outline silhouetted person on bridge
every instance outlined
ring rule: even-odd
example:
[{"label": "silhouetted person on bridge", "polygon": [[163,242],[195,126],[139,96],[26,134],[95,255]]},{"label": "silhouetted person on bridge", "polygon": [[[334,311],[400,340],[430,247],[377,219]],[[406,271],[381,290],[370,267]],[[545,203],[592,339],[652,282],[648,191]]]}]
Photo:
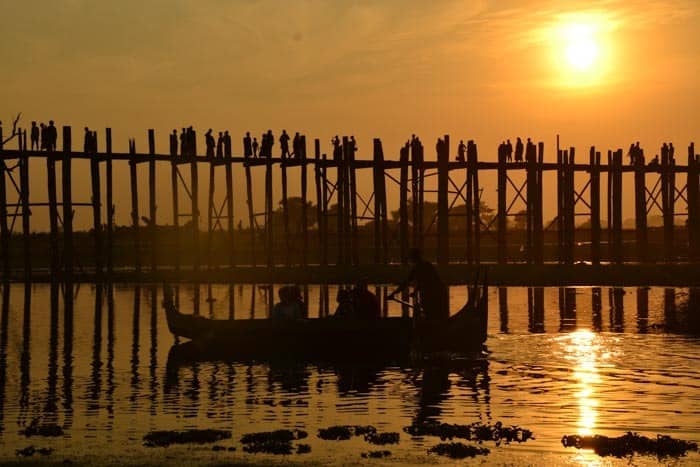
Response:
[{"label": "silhouetted person on bridge", "polygon": [[458,147],[458,152],[456,160],[460,162],[464,162],[466,159],[466,146],[463,141],[464,140],[460,140]]},{"label": "silhouetted person on bridge", "polygon": [[252,151],[253,157],[257,157],[258,156],[258,152],[259,144],[257,140],[257,138],[253,138],[252,145]]},{"label": "silhouetted person on bridge", "polygon": [[534,162],[536,159],[536,147],[534,143],[532,143],[530,138],[527,139],[526,147],[525,160],[528,162]]},{"label": "silhouetted person on bridge", "polygon": [[187,133],[185,128],[182,128],[179,138],[180,138],[180,155],[182,156],[186,156],[187,154]]},{"label": "silhouetted person on bridge", "polygon": [[636,161],[636,151],[634,143],[632,143],[628,151],[629,163],[630,165],[634,165]]},{"label": "silhouetted person on bridge", "polygon": [[40,149],[43,150],[48,150],[48,138],[47,127],[43,122],[41,123],[40,124]]},{"label": "silhouetted person on bridge", "polygon": [[174,129],[173,130],[169,137],[169,144],[170,152],[171,156],[177,156],[178,150],[178,136],[177,131],[178,130]]},{"label": "silhouetted person on bridge", "polygon": [[54,120],[50,120],[48,126],[46,130],[47,134],[47,147],[48,151],[53,152],[56,150],[57,140],[57,130],[54,124]]},{"label": "silhouetted person on bridge", "polygon": [[659,158],[658,154],[656,155],[655,155],[653,159],[649,162],[648,167],[656,168],[659,167]]},{"label": "silhouetted person on bridge", "polygon": [[448,289],[444,284],[437,270],[433,264],[423,258],[419,249],[413,248],[411,251],[410,257],[414,265],[407,278],[389,295],[388,299],[393,299],[397,294],[406,289],[413,284],[418,294],[419,303],[425,318],[429,320],[445,320],[449,318]]},{"label": "silhouetted person on bridge", "polygon": [[244,152],[244,157],[248,158],[254,156],[252,141],[250,136],[250,132],[246,132],[246,134],[243,140]]},{"label": "silhouetted person on bridge", "polygon": [[224,155],[226,158],[230,158],[232,155],[232,144],[231,137],[228,130],[227,129],[224,133],[223,137]]},{"label": "silhouetted person on bridge", "polygon": [[219,158],[223,158],[223,150],[224,140],[223,133],[219,131],[216,146],[216,157]]},{"label": "silhouetted person on bridge", "polygon": [[334,160],[338,160],[340,159],[342,154],[342,150],[339,138],[337,134],[331,141],[333,146],[333,158]]},{"label": "silhouetted person on bridge", "polygon": [[290,138],[288,134],[285,132],[287,131],[283,129],[281,135],[279,139],[281,150],[281,158],[285,158],[290,156],[289,147],[289,142]]},{"label": "silhouetted person on bridge", "polygon": [[513,158],[513,147],[511,141],[508,139],[505,146],[505,151],[506,161],[508,162],[512,162]]},{"label": "silhouetted person on bridge", "polygon": [[31,150],[39,150],[39,128],[36,123],[36,121],[32,121],[31,123],[31,127],[30,136],[31,144],[30,146]]},{"label": "silhouetted person on bridge", "polygon": [[215,153],[215,146],[216,144],[213,136],[212,135],[212,129],[209,129],[205,134],[206,156],[212,158],[214,157]]},{"label": "silhouetted person on bridge", "polygon": [[675,161],[674,156],[675,149],[673,145],[673,143],[669,143],[669,147],[668,145],[669,151],[669,162],[673,163]]},{"label": "silhouetted person on bridge", "polygon": [[349,147],[354,161],[357,152],[358,150],[357,143],[355,138],[353,134],[350,138],[349,143]]},{"label": "silhouetted person on bridge", "polygon": [[477,156],[477,148],[476,144],[473,140],[469,140],[467,144],[467,159],[468,161],[472,161],[476,160]]},{"label": "silhouetted person on bridge", "polygon": [[523,143],[520,137],[517,137],[515,149],[515,161],[516,163],[524,161],[523,160],[523,156],[524,148]]}]

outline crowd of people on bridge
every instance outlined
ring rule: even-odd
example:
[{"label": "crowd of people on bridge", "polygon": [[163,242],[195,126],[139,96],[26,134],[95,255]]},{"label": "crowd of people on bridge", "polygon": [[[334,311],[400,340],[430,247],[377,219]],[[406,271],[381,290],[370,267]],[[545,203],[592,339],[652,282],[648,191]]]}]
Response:
[{"label": "crowd of people on bridge", "polygon": [[514,162],[519,163],[536,159],[536,146],[529,137],[524,145],[521,137],[517,137],[514,148],[510,138],[500,144],[498,150],[498,160],[503,160],[508,163]]},{"label": "crowd of people on bridge", "polygon": [[37,121],[31,121],[30,138],[30,146],[31,150],[36,150],[52,152],[56,151],[57,138],[58,134],[53,120],[50,120],[48,125],[41,123],[37,126]]},{"label": "crowd of people on bridge", "polygon": [[[640,143],[638,141],[631,144],[628,151],[627,155],[630,165],[645,165],[644,149],[640,147]],[[675,163],[675,149],[672,142],[664,142],[661,147],[661,160],[666,161],[670,164]],[[653,168],[661,166],[659,156],[657,153],[646,165]]]}]

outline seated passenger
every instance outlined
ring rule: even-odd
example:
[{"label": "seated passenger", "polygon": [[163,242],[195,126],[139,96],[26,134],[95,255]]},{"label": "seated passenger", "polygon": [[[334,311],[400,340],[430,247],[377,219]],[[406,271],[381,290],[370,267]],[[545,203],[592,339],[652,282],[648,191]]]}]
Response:
[{"label": "seated passenger", "polygon": [[355,309],[354,309],[351,290],[340,287],[336,296],[336,301],[338,304],[335,312],[333,316],[341,318],[355,318]]},{"label": "seated passenger", "polygon": [[278,294],[280,300],[281,301],[274,305],[271,315],[271,319],[299,319],[305,317],[305,307],[298,291],[298,286],[295,291],[295,286],[284,286],[279,289]]},{"label": "seated passenger", "polygon": [[377,319],[381,317],[381,310],[379,302],[375,294],[368,290],[366,281],[360,279],[352,291],[352,302],[356,318],[363,319]]}]

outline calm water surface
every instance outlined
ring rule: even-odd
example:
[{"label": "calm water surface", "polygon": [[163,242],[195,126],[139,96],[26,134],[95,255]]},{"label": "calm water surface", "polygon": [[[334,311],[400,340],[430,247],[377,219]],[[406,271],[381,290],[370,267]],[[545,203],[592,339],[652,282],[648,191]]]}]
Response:
[{"label": "calm water surface", "polygon": [[[412,464],[453,462],[426,452],[440,440],[430,437],[412,438],[402,430],[415,421],[432,420],[464,424],[473,422],[515,424],[531,429],[537,438],[522,444],[500,445],[485,442],[492,454],[475,461],[487,464],[532,464],[607,465],[610,461],[588,452],[562,448],[560,440],[564,434],[601,434],[617,436],[629,430],[652,436],[661,433],[700,443],[700,339],[674,331],[691,327],[698,318],[679,305],[686,300],[688,290],[676,289],[491,289],[488,349],[483,355],[443,364],[401,363],[343,365],[305,361],[282,365],[268,362],[182,362],[168,356],[175,339],[169,334],[160,305],[161,289],[119,285],[109,289],[87,285],[75,286],[72,291],[44,284],[12,285],[3,291],[0,336],[0,461],[16,460],[15,450],[31,445],[54,448],[54,461],[115,462],[272,462],[367,463],[360,454],[375,449],[390,449],[391,458],[370,462]],[[178,295],[182,310],[220,317],[266,317],[274,287],[181,286]],[[245,454],[238,440],[247,432],[299,427],[309,432],[310,454],[281,457]],[[211,445],[144,448],[142,437],[151,430],[172,430],[185,428],[211,428],[231,430],[234,438],[218,444],[237,448],[235,452],[212,452]],[[340,442],[318,440],[316,430],[336,424],[372,424],[382,431],[401,432],[399,445],[373,447],[360,438]],[[27,438],[18,432],[34,420],[61,425],[65,434],[58,438]],[[311,315],[323,314],[324,287],[308,286]],[[466,287],[451,289],[453,310],[466,299]],[[693,454],[674,463],[700,464],[700,456]],[[635,464],[656,463],[654,458],[635,458]],[[399,305],[388,307],[388,315],[401,315]],[[330,308],[336,289],[329,287]]]}]

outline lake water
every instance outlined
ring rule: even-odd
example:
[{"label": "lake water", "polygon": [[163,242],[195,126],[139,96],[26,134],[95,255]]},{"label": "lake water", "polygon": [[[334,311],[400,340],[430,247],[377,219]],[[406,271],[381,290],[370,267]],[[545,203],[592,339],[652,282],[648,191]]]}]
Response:
[{"label": "lake water", "polygon": [[[412,437],[402,429],[417,421],[429,420],[465,424],[474,423],[518,425],[533,431],[535,439],[519,444],[483,443],[492,453],[472,461],[485,464],[628,465],[627,459],[616,460],[561,446],[563,434],[598,434],[617,436],[632,430],[652,437],[659,433],[700,443],[700,338],[668,331],[686,330],[697,322],[697,309],[689,311],[680,305],[687,299],[688,290],[647,288],[609,289],[507,288],[490,290],[489,336],[484,354],[450,362],[337,365],[308,362],[282,365],[266,362],[180,362],[168,357],[174,342],[160,308],[161,290],[146,286],[115,285],[110,291],[91,285],[74,286],[72,291],[44,284],[13,284],[3,290],[0,335],[0,462],[17,460],[15,451],[30,445],[54,449],[48,460],[93,463],[307,463],[335,464],[382,463],[410,464],[455,462],[426,451],[441,441],[433,437]],[[266,317],[274,287],[185,285],[179,287],[178,300],[182,311],[198,310],[203,316]],[[307,430],[311,453],[285,456],[244,453],[239,438],[247,433],[283,428]],[[234,437],[216,444],[236,451],[212,451],[212,444],[147,448],[142,437],[152,430],[175,430],[189,428],[230,429]],[[373,447],[360,437],[345,441],[319,440],[317,430],[339,424],[372,425],[382,432],[400,432],[399,444]],[[34,421],[62,426],[62,437],[27,437],[19,432]],[[321,286],[307,286],[311,315],[318,315],[325,291]],[[452,309],[457,309],[466,300],[466,287],[451,288]],[[363,459],[362,453],[378,449],[391,451],[391,456],[380,460]],[[673,462],[680,465],[700,464],[700,456],[694,453]],[[635,457],[635,465],[658,463],[653,457]],[[386,310],[389,315],[401,315],[401,305],[394,304]],[[327,291],[332,309],[336,288]]]}]

